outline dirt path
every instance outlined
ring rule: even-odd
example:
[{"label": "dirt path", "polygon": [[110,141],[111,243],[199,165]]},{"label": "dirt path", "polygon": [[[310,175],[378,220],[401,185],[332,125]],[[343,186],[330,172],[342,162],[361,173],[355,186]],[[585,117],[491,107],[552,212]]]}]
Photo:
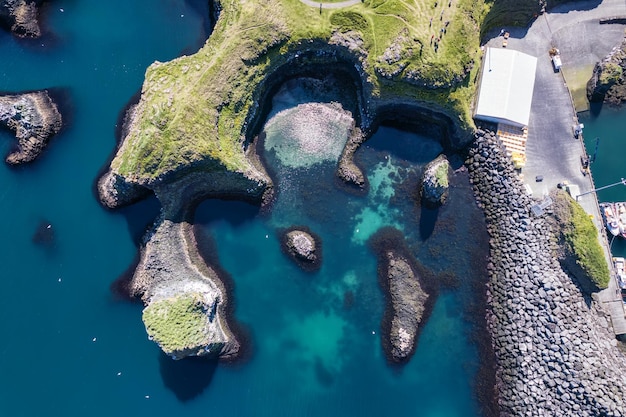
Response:
[{"label": "dirt path", "polygon": [[313,7],[321,8],[328,9],[337,9],[352,6],[361,3],[361,0],[348,0],[340,2],[334,3],[325,3],[317,1],[309,0],[299,0],[304,4]]}]

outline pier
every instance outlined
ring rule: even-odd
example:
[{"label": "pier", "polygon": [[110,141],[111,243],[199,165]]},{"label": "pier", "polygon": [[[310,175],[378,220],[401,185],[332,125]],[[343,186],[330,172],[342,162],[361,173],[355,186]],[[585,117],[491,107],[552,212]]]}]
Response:
[{"label": "pier", "polygon": [[[610,317],[610,323],[616,335],[626,335],[626,316],[613,263],[608,239],[595,192],[596,188],[591,173],[582,166],[582,160],[588,158],[581,133],[576,139],[574,132],[578,120],[572,92],[580,90],[581,85],[569,86],[563,71],[555,72],[548,51],[554,47],[559,48],[564,68],[569,65],[589,70],[588,80],[596,62],[600,61],[623,39],[625,25],[616,23],[599,25],[599,19],[615,20],[614,16],[626,16],[626,4],[617,0],[605,0],[596,8],[584,11],[571,11],[567,13],[545,13],[528,29],[512,29],[507,47],[538,57],[534,93],[532,102],[526,147],[526,163],[522,171],[524,181],[535,197],[542,199],[562,181],[579,186],[580,192],[577,201],[592,218],[598,230],[598,237],[603,246],[607,263],[611,272],[610,287],[593,295]],[[496,38],[489,42],[489,46],[498,47],[500,41]],[[541,182],[535,181],[538,176],[542,178]]]}]

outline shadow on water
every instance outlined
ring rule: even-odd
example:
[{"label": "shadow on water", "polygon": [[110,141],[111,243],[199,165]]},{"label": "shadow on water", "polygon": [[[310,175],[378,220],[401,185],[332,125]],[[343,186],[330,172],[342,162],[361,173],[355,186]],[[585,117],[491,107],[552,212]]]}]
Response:
[{"label": "shadow on water", "polygon": [[31,239],[34,244],[49,249],[53,247],[55,242],[55,230],[51,223],[45,219],[41,219]]},{"label": "shadow on water", "polygon": [[173,392],[179,401],[186,402],[192,400],[201,394],[210,384],[212,380],[218,364],[217,359],[210,359],[194,357],[190,357],[175,361],[160,351],[158,360],[161,377],[166,388]]},{"label": "shadow on water", "polygon": [[159,214],[161,207],[160,203],[154,194],[151,194],[150,196],[132,205],[122,208],[117,212],[122,215],[123,215],[127,223],[127,227],[130,235],[135,245],[139,246],[142,239],[148,229],[152,225]]},{"label": "shadow on water", "polygon": [[[142,240],[147,231],[154,223],[160,211],[161,206],[157,198],[152,193],[149,197],[134,204],[121,209],[117,212],[122,214],[126,220],[129,233],[135,245],[139,248]],[[133,260],[129,265],[110,285],[110,290],[115,300],[141,302],[130,294],[130,283],[140,259],[139,251],[137,251]]]},{"label": "shadow on water", "polygon": [[422,206],[421,211],[420,217],[419,228],[420,236],[422,240],[427,240],[433,233],[439,212],[439,208],[431,209]]},{"label": "shadow on water", "polygon": [[243,201],[230,200],[208,199],[199,204],[196,209],[194,219],[194,224],[206,225],[216,220],[225,221],[233,226],[238,227],[254,219],[259,213],[259,206]]}]

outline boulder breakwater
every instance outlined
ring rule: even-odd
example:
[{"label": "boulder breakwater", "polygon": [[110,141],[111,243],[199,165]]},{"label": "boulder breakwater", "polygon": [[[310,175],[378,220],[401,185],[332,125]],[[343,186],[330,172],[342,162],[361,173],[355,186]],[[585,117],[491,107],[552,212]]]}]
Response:
[{"label": "boulder breakwater", "polygon": [[619,349],[606,317],[593,300],[585,299],[570,277],[563,271],[555,255],[555,239],[548,212],[538,217],[531,213],[532,198],[528,196],[505,151],[493,132],[479,129],[466,161],[477,202],[484,211],[490,238],[490,249],[487,320],[496,357],[496,380],[500,416],[621,416],[626,415],[626,373],[626,357]]}]

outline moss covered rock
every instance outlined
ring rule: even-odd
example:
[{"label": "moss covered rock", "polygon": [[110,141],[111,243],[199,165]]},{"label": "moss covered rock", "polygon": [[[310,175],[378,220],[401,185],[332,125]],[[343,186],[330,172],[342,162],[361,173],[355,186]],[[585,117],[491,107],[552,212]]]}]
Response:
[{"label": "moss covered rock", "polygon": [[445,155],[441,155],[426,166],[422,179],[420,193],[423,203],[428,207],[434,208],[444,204],[447,198],[448,194],[449,181],[448,177],[450,169],[450,165]]},{"label": "moss covered rock", "polygon": [[149,338],[157,343],[165,353],[175,358],[193,355],[202,356],[219,350],[222,344],[214,343],[214,333],[211,329],[210,322],[213,306],[209,305],[201,294],[187,293],[151,302],[143,311],[143,319]]}]

